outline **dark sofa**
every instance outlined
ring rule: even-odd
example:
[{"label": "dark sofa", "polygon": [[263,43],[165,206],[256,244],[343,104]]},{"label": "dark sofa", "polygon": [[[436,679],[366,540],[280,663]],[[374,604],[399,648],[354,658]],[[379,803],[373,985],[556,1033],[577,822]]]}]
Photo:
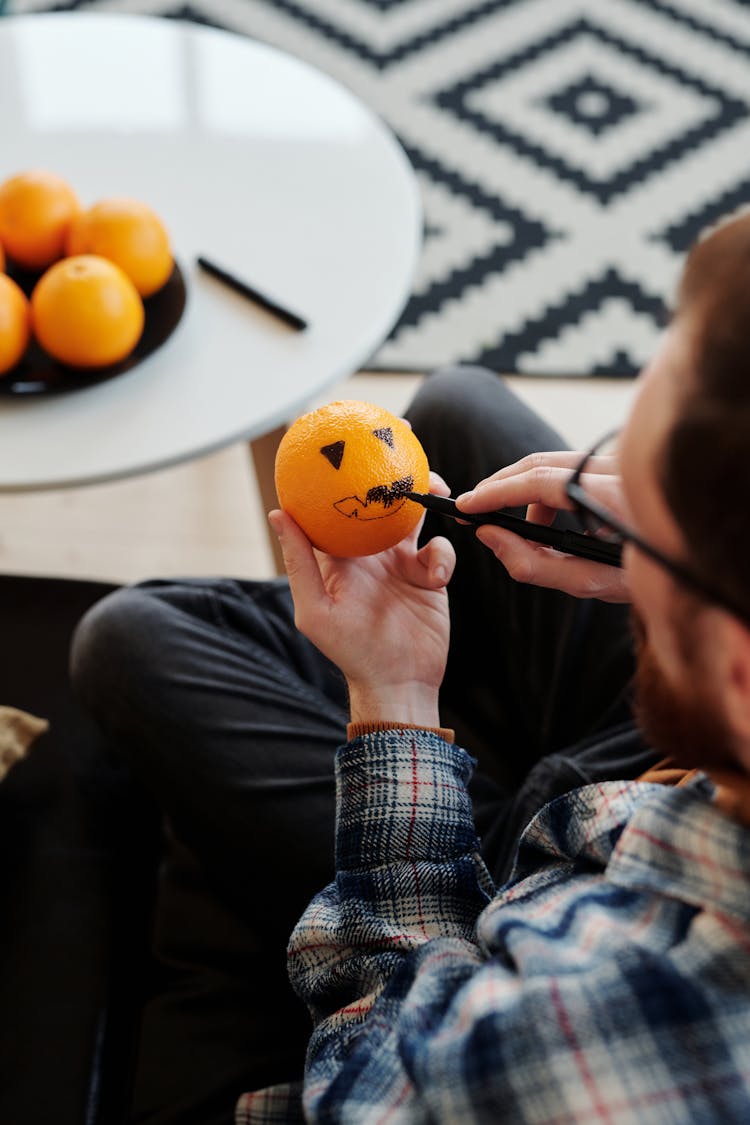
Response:
[{"label": "dark sofa", "polygon": [[33,747],[27,759],[15,765],[0,786],[2,948],[0,952],[0,1122],[9,1125],[127,1122],[135,1047],[143,1000],[150,987],[151,915],[161,844],[158,813],[110,752],[73,697],[66,672],[71,631],[86,609],[113,588],[99,583],[0,575],[0,704],[16,707],[49,720],[50,728]]}]

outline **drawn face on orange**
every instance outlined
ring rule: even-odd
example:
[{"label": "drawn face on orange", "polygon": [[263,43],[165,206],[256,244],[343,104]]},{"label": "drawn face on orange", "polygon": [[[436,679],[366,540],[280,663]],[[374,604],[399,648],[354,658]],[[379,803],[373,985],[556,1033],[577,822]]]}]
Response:
[{"label": "drawn face on orange", "polygon": [[[368,487],[363,497],[357,494],[346,496],[334,502],[334,508],[340,513],[348,518],[364,520],[387,518],[397,513],[405,503],[405,494],[414,490],[414,474],[408,474],[396,480],[375,484]],[[337,471],[341,470],[346,452],[346,441],[342,439],[331,444],[321,447],[320,452]],[[396,445],[392,426],[386,426],[372,431],[372,436],[378,440],[384,442],[392,451]]]},{"label": "drawn face on orange", "polygon": [[276,483],[280,503],[304,529],[314,545],[328,553],[341,556],[373,554],[399,542],[415,527],[422,515],[422,508],[405,497],[409,491],[428,491],[430,470],[422,447],[405,422],[381,408],[364,403],[342,402],[323,407],[295,422],[282,441],[277,458]]}]

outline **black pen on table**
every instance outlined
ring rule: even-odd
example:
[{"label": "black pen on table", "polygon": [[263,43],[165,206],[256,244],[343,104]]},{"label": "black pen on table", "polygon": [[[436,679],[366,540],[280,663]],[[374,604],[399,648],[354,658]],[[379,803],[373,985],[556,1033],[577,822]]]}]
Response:
[{"label": "black pen on table", "polygon": [[622,565],[622,545],[598,539],[594,536],[535,523],[502,511],[494,511],[468,514],[458,509],[454,500],[450,498],[408,491],[405,496],[431,511],[478,526],[489,524],[505,528],[528,540],[553,548],[561,552],[581,558],[618,567]]},{"label": "black pen on table", "polygon": [[223,283],[298,331],[304,331],[308,326],[308,322],[302,317],[286,308],[239,277],[201,255],[195,259],[200,268]]}]

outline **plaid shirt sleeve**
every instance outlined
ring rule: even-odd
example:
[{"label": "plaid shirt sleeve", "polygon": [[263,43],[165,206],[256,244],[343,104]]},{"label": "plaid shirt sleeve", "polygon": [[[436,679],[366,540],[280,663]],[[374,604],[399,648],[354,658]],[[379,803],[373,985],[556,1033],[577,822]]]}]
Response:
[{"label": "plaid shirt sleeve", "polygon": [[[662,787],[629,783],[589,786],[548,805],[527,830],[511,882],[496,892],[480,857],[466,786],[472,766],[465,752],[426,732],[404,730],[366,734],[341,749],[338,758],[337,881],[313,901],[292,935],[289,952],[290,978],[315,1017],[304,1088],[305,1118],[314,1122],[527,1121],[556,1123],[670,1121],[750,1121],[750,1030],[747,998],[750,993],[750,941],[737,961],[739,924],[709,925],[700,907],[643,876],[638,862],[620,863],[621,875],[606,875],[623,844],[623,831]],[[705,809],[706,796],[689,798]],[[644,820],[637,841],[650,833]],[[715,855],[726,858],[725,841]]]}]

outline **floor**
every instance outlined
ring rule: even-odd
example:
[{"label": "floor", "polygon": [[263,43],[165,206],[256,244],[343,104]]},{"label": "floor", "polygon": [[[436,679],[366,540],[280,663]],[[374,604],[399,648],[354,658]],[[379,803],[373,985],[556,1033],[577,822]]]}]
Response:
[{"label": "floor", "polygon": [[[248,448],[239,444],[201,460],[139,478],[80,489],[0,496],[0,572],[94,578],[120,582],[165,575],[226,575],[263,578],[274,573],[274,565]],[[532,378],[510,378],[514,390],[560,430],[573,448],[582,448],[624,419],[634,391],[633,381],[600,379],[540,380]],[[404,410],[420,381],[420,376],[361,373],[334,387],[310,407],[343,397],[374,401],[399,414]]]}]

